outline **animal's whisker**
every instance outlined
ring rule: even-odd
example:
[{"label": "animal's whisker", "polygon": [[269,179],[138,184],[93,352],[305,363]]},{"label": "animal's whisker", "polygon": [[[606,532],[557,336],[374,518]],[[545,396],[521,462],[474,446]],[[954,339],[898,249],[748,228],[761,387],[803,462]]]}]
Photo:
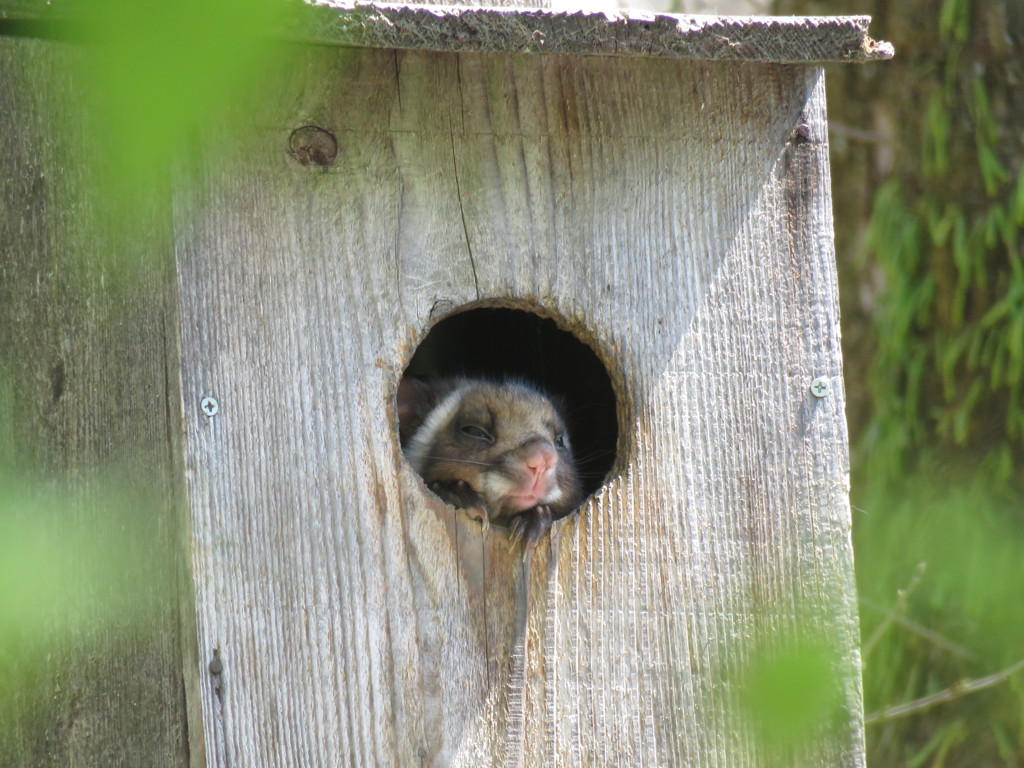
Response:
[{"label": "animal's whisker", "polygon": [[586,464],[597,460],[606,458],[608,456],[614,453],[611,451],[592,451],[575,456],[575,463],[578,465]]},{"label": "animal's whisker", "polygon": [[474,465],[488,467],[492,465],[488,462],[484,462],[467,459],[457,458],[444,456],[426,455],[422,458],[440,461]]}]

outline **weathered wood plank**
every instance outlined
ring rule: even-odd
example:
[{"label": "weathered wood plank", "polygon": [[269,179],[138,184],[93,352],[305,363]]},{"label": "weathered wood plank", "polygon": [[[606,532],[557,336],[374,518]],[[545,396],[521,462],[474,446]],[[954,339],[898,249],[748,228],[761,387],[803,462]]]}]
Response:
[{"label": "weathered wood plank", "polygon": [[[862,765],[846,459],[821,75],[817,68],[645,60],[313,48],[297,51],[290,70],[224,131],[252,130],[251,141],[222,143],[212,129],[205,149],[183,173],[177,231],[187,461],[201,661],[218,649],[225,666],[220,692],[205,679],[201,703],[210,764],[407,765],[760,765],[763,757],[736,709],[734,677],[762,636],[808,633],[805,607],[834,642],[849,720],[813,743],[805,764]],[[498,530],[488,534],[426,493],[396,446],[393,396],[401,370],[439,307],[490,297],[539,303],[594,339],[621,396],[620,457],[609,482],[532,557],[528,605],[515,556]],[[301,167],[286,154],[290,131],[312,121],[336,133],[340,152],[330,168]],[[522,689],[507,688],[522,612],[529,617]],[[814,399],[807,387],[819,375],[833,383],[829,398]],[[221,411],[210,419],[197,406],[203,396],[217,397]]]},{"label": "weathered wood plank", "polygon": [[[892,45],[868,37],[869,16],[817,17],[723,17],[656,13],[632,9],[610,12],[546,10],[549,3],[541,3],[542,8],[477,7],[482,4],[395,4],[338,0],[318,0],[294,18],[292,34],[300,39],[334,44],[460,52],[508,52],[589,55],[609,55],[797,63],[837,61],[862,62],[893,57]],[[513,3],[501,2],[487,5],[505,6]]]},{"label": "weathered wood plank", "polygon": [[0,615],[0,711],[0,763],[6,766],[106,765],[181,766],[189,764],[182,658],[195,659],[194,637],[181,631],[176,578],[181,564],[181,450],[172,251],[168,199],[131,206],[139,218],[127,224],[114,219],[96,184],[96,146],[87,141],[90,110],[82,102],[82,52],[57,43],[0,38],[0,293],[0,523],[6,553],[37,552],[2,588],[33,607],[31,619],[17,627],[6,624],[18,616]]},{"label": "weathered wood plank", "polygon": [[[293,40],[351,46],[457,52],[503,52],[644,57],[785,63],[861,62],[893,58],[892,44],[872,40],[868,34],[869,16],[806,17],[738,17],[671,14],[629,9],[614,11],[551,11],[550,0],[541,0],[526,8],[517,0],[489,2],[398,4],[353,0],[317,0],[308,4],[296,3],[281,34]],[[20,34],[59,37],[73,34],[77,17],[84,9],[64,0],[0,0],[0,23]]]}]

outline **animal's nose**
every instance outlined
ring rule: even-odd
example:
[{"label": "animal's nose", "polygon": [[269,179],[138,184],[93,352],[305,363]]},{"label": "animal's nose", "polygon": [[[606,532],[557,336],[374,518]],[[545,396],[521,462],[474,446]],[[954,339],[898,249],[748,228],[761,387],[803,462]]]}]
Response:
[{"label": "animal's nose", "polygon": [[525,465],[530,472],[536,476],[541,476],[557,464],[558,460],[557,454],[553,447],[545,444],[538,444],[532,448],[525,459]]}]

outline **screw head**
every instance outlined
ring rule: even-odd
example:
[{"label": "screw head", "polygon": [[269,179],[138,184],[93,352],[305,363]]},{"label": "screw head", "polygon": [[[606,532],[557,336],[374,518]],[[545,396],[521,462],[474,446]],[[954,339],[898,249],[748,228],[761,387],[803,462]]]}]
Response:
[{"label": "screw head", "polygon": [[207,396],[200,401],[200,410],[208,417],[214,417],[219,411],[219,404],[214,398]]},{"label": "screw head", "polygon": [[811,383],[810,390],[813,395],[818,398],[823,398],[829,394],[830,387],[829,382],[825,377],[816,377]]}]

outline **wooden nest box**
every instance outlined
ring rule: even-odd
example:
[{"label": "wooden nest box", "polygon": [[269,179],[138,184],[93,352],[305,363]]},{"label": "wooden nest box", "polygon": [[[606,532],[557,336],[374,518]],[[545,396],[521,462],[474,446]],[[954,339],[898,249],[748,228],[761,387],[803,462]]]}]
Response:
[{"label": "wooden nest box", "polygon": [[[231,127],[245,136],[234,144],[200,136],[175,177],[166,233],[176,269],[135,312],[131,387],[121,391],[137,414],[116,427],[130,446],[159,437],[145,467],[182,496],[150,512],[150,535],[181,553],[180,624],[171,606],[151,657],[106,678],[76,677],[78,691],[120,690],[93,703],[112,712],[60,742],[84,764],[117,753],[119,713],[131,707],[149,764],[211,766],[863,766],[864,759],[858,637],[848,495],[848,463],[822,63],[887,58],[892,50],[868,38],[866,18],[730,18],[621,13],[561,13],[532,9],[313,3],[296,20],[289,63]],[[504,373],[517,375],[535,375],[568,390],[590,495],[579,510],[556,522],[526,559],[499,526],[489,528],[432,495],[399,450],[395,396],[402,374]],[[807,683],[793,657],[818,659],[821,718],[795,712],[773,725],[774,691],[756,682],[791,668],[797,692]],[[49,194],[29,185],[12,194],[28,237],[6,245],[20,279],[49,268],[28,254],[66,223],[29,214],[21,195]],[[116,343],[90,358],[56,342],[39,353],[43,381],[59,355],[68,387],[118,353]],[[9,38],[0,57],[32,67],[55,41]],[[104,384],[82,384],[79,419],[104,424]],[[46,158],[16,178],[50,178]],[[48,429],[77,430],[71,417]]]}]

